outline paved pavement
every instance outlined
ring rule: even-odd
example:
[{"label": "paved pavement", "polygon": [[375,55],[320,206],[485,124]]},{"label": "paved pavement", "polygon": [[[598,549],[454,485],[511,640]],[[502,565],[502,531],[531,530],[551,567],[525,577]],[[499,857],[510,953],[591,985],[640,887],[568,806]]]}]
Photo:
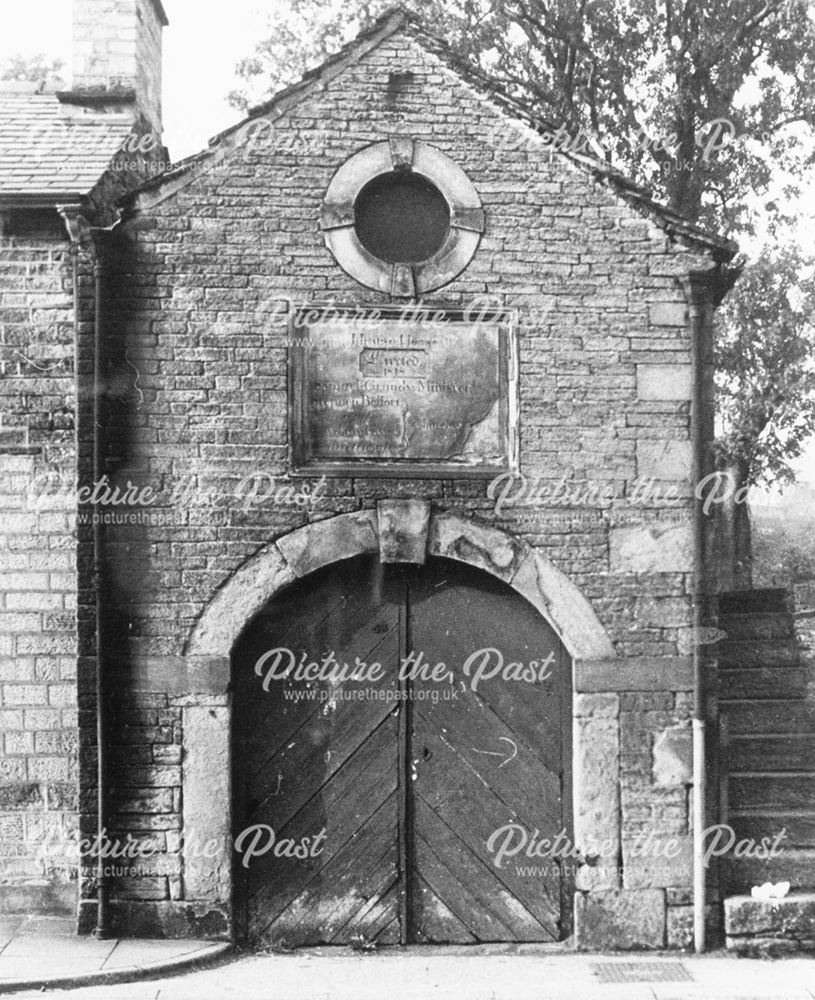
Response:
[{"label": "paved pavement", "polygon": [[168,974],[179,969],[187,969],[203,961],[212,960],[225,951],[226,946],[206,941],[128,940],[99,940],[90,936],[76,936],[74,919],[51,917],[0,916],[0,993],[6,993],[23,984],[46,985],[68,981],[92,980],[106,983],[158,973]]},{"label": "paved pavement", "polygon": [[[463,949],[411,949],[361,954],[321,949],[287,955],[245,955],[208,969],[143,982],[43,992],[18,992],[17,997],[49,996],[78,1000],[268,1000],[754,1000],[815,1000],[815,958],[791,958],[772,961],[734,958],[720,954],[696,957],[672,954],[600,955],[551,954],[529,946],[496,946],[476,955]],[[631,971],[640,982],[605,981]]]}]

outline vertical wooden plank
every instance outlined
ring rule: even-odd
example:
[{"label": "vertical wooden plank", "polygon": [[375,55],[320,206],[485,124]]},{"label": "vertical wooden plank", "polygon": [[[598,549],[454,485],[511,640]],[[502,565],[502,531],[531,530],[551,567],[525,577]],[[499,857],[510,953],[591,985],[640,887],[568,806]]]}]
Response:
[{"label": "vertical wooden plank", "polygon": [[[573,690],[573,666],[571,658],[565,647],[561,645],[559,669],[560,685],[561,741],[560,793],[561,797],[561,811],[563,826],[573,840],[574,822],[573,782],[572,775],[573,732],[574,720],[572,708]],[[574,873],[574,864],[561,865],[561,906],[560,923],[562,940],[568,937],[573,933]]]},{"label": "vertical wooden plank", "polygon": [[[398,891],[399,907],[399,940],[402,946],[410,942],[410,874],[409,833],[411,822],[409,806],[410,772],[410,727],[411,713],[408,681],[400,676],[398,681],[400,698],[398,706],[399,717],[398,738],[398,790],[399,802],[398,827],[399,887]],[[408,581],[403,572],[401,581],[402,600],[399,610],[399,661],[406,655],[409,631],[408,606]]]}]

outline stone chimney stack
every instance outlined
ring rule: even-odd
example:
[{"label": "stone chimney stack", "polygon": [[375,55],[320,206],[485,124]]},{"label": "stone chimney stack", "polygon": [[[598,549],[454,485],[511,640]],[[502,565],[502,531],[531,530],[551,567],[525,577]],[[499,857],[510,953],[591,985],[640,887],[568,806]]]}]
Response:
[{"label": "stone chimney stack", "polygon": [[72,102],[90,106],[100,111],[132,111],[134,120],[143,117],[157,134],[161,134],[162,29],[169,23],[161,0],[73,0],[73,88],[65,97]]}]

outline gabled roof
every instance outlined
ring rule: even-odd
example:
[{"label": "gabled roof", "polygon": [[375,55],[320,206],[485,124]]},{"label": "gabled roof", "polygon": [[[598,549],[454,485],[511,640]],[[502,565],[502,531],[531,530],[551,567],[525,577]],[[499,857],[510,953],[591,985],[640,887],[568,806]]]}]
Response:
[{"label": "gabled roof", "polygon": [[7,202],[15,199],[29,203],[39,202],[46,204],[84,196],[92,190],[133,128],[132,117],[124,114],[93,114],[62,104],[55,94],[0,92],[0,199]]},{"label": "gabled roof", "polygon": [[[256,120],[273,113],[279,116],[298,104],[395,33],[404,29],[421,45],[446,63],[456,74],[509,117],[522,122],[540,134],[552,135],[557,128],[541,117],[534,114],[506,90],[501,83],[454,53],[447,42],[427,29],[418,16],[398,6],[390,9],[320,65],[304,74],[300,80],[275,94],[270,100],[252,109],[246,118],[212,138],[208,148],[181,161],[165,172],[150,179],[123,199],[123,204],[132,206],[140,193],[160,189],[166,185],[175,190],[193,177],[195,168],[233,145],[237,134]],[[598,181],[605,184],[640,213],[652,221],[670,236],[708,252],[718,261],[730,261],[738,249],[737,244],[726,238],[706,232],[676,212],[654,200],[650,193],[600,158],[555,148],[554,153],[577,165]]]}]

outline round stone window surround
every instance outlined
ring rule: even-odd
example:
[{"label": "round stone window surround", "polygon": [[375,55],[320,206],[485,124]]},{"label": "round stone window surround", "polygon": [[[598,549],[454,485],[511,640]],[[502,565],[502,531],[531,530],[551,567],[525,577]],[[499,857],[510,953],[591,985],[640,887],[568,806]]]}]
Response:
[{"label": "round stone window surround", "polygon": [[[365,286],[395,297],[415,297],[448,284],[464,270],[474,256],[484,229],[484,214],[477,191],[463,170],[442,151],[422,141],[406,137],[393,137],[364,147],[343,163],[333,176],[325,195],[320,220],[326,245],[345,272]],[[445,198],[450,210],[449,231],[439,250],[425,261],[409,263],[390,263],[371,254],[361,243],[355,229],[355,201],[362,190],[371,180],[394,171],[414,171],[435,186]]]}]

